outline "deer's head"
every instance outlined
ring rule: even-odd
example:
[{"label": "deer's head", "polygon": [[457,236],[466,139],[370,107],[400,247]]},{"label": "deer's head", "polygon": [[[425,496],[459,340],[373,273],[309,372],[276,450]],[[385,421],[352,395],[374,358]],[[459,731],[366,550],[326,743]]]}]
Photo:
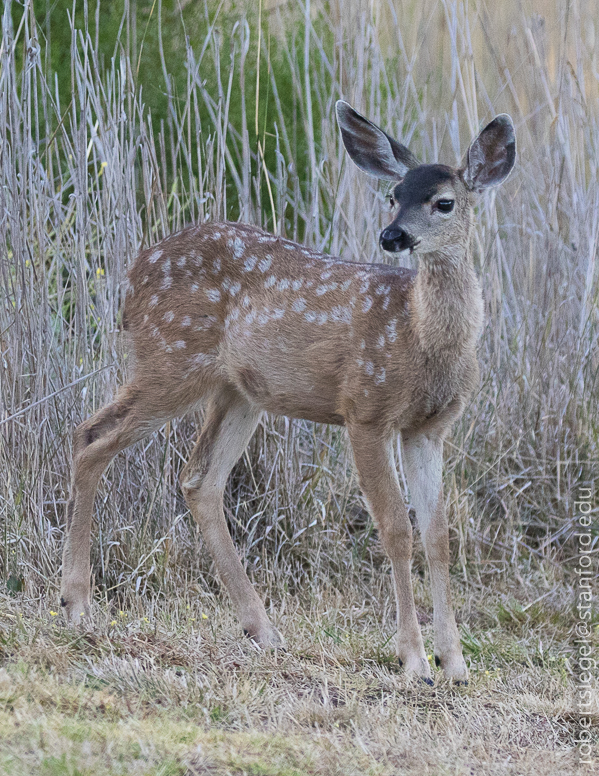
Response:
[{"label": "deer's head", "polygon": [[440,251],[447,252],[466,248],[470,228],[472,207],[481,191],[504,182],[514,165],[516,149],[513,122],[507,114],[500,114],[483,129],[470,145],[462,167],[455,168],[439,164],[421,164],[408,148],[399,143],[357,112],[346,102],[339,100],[336,105],[337,117],[345,147],[355,164],[370,175],[396,183],[390,200],[395,213],[392,223],[380,233],[380,246],[387,252],[413,251],[424,254]]}]

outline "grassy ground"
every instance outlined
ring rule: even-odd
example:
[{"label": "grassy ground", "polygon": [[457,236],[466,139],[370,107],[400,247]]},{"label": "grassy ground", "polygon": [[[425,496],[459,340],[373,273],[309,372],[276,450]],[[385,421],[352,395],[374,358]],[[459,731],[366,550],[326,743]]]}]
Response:
[{"label": "grassy ground", "polygon": [[[63,4],[4,4],[0,58],[0,770],[9,774],[355,774],[547,775],[576,773],[577,714],[573,652],[577,493],[593,483],[593,563],[599,541],[597,492],[599,448],[599,93],[596,1],[493,3],[483,0],[314,0],[308,3],[207,0],[201,3],[122,3],[118,42],[98,41],[97,3],[87,3],[71,31],[71,49],[49,39],[46,10],[64,33],[70,24]],[[260,653],[241,637],[178,488],[178,476],[192,448],[196,425],[177,420],[116,458],[99,489],[91,552],[96,594],[94,633],[66,631],[56,610],[74,427],[111,398],[128,364],[118,337],[125,270],[140,249],[190,222],[237,218],[351,260],[382,261],[377,237],[389,220],[385,192],[346,160],[333,114],[336,99],[343,98],[408,145],[423,162],[458,163],[478,129],[500,111],[513,115],[519,152],[510,180],[478,205],[471,252],[484,289],[486,322],[479,349],[481,383],[446,446],[445,485],[458,616],[472,678],[469,687],[407,685],[393,658],[394,610],[386,560],[361,501],[344,430],[266,417],[228,484],[226,507],[231,535],[290,646],[285,654]],[[413,564],[419,615],[431,650],[431,599],[420,545]],[[149,58],[161,72],[150,103],[169,110],[150,116],[139,68]],[[163,48],[161,20],[179,35]],[[58,77],[51,67],[59,59],[67,70]]]},{"label": "grassy ground", "polygon": [[[0,772],[8,774],[74,775],[79,774],[241,774],[283,776],[310,774],[451,774],[457,776],[476,774],[577,774],[575,741],[578,722],[570,670],[570,604],[557,593],[529,606],[518,601],[512,586],[492,591],[456,589],[461,633],[472,676],[468,688],[454,688],[437,671],[434,688],[406,680],[392,653],[393,611],[387,589],[389,580],[384,576],[368,596],[361,588],[286,598],[283,612],[274,618],[288,640],[287,652],[261,652],[241,636],[226,601],[207,595],[152,602],[134,598],[123,611],[97,603],[93,633],[68,630],[45,602],[5,596],[0,601]],[[415,590],[427,648],[432,647],[432,629],[425,588],[420,581]],[[599,722],[599,708],[596,704],[593,723]]]}]

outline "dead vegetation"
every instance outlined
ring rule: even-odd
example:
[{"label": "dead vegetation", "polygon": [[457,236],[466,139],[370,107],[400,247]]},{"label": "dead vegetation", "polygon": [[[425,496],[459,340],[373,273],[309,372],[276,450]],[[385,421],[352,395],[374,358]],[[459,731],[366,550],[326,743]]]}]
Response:
[{"label": "dead vegetation", "polygon": [[[72,94],[56,93],[32,13],[15,29],[5,3],[0,64],[0,585],[0,768],[15,774],[147,773],[152,774],[574,774],[576,766],[572,655],[574,532],[576,487],[597,474],[597,236],[599,204],[599,126],[595,3],[517,5],[404,0],[396,3],[321,3],[309,14],[288,2],[263,13],[260,55],[270,65],[259,80],[258,100],[275,95],[273,114],[257,134],[246,80],[258,56],[257,20],[250,6],[205,4],[205,46],[182,51],[188,66],[187,92],[169,96],[169,113],[161,127],[149,121],[135,79],[135,54],[123,45],[114,61],[101,64],[84,29],[72,47]],[[485,293],[487,322],[480,350],[482,384],[446,448],[446,481],[458,621],[473,680],[465,690],[407,685],[392,658],[393,621],[388,566],[359,496],[343,431],[266,417],[228,486],[227,513],[236,545],[290,645],[287,654],[260,654],[241,638],[176,483],[193,442],[192,418],[171,424],[116,459],[100,487],[92,552],[97,630],[86,634],[62,628],[58,614],[58,578],[73,427],[109,398],[128,361],[118,339],[121,280],[137,250],[190,221],[235,216],[335,254],[378,262],[377,237],[386,219],[384,196],[344,162],[332,108],[338,97],[345,97],[428,161],[456,162],[480,124],[502,110],[514,116],[519,147],[517,168],[505,187],[480,206],[473,246]],[[431,600],[421,547],[413,563],[418,612],[430,647]],[[229,118],[231,93],[245,104],[238,123]]]}]

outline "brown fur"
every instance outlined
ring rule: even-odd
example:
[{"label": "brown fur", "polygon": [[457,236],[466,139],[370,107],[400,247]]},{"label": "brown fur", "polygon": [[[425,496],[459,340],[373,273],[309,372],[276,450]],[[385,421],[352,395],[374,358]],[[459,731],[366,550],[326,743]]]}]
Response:
[{"label": "brown fur", "polygon": [[[414,202],[402,191],[403,204],[391,227],[410,230],[411,245],[429,239],[418,271],[346,261],[322,254],[244,224],[214,223],[189,227],[141,253],[130,270],[124,317],[135,354],[133,374],[114,402],[100,411],[76,430],[72,490],[63,563],[62,601],[72,622],[89,608],[89,537],[93,500],[99,478],[114,454],[202,402],[208,404],[205,425],[181,478],[183,491],[247,633],[262,645],[280,645],[283,639],[270,622],[237,557],[224,518],[222,499],[228,474],[249,441],[263,411],[348,427],[361,485],[393,565],[398,611],[398,655],[406,670],[429,680],[430,671],[416,617],[410,578],[412,532],[394,466],[394,439],[402,433],[409,485],[430,564],[435,612],[435,653],[448,675],[460,681],[467,677],[450,600],[448,536],[441,481],[443,439],[479,379],[475,350],[482,322],[482,292],[468,255],[472,197],[459,170],[435,180],[433,169],[419,179],[416,168],[411,185],[422,201]],[[456,201],[456,217],[444,226],[427,204],[438,195],[448,196],[448,188]],[[367,145],[359,159],[376,171],[377,158],[370,158],[370,146],[381,146],[374,125],[370,125]],[[413,157],[395,143],[384,164],[387,173],[396,157],[413,165]],[[352,149],[361,146],[355,130]]]}]

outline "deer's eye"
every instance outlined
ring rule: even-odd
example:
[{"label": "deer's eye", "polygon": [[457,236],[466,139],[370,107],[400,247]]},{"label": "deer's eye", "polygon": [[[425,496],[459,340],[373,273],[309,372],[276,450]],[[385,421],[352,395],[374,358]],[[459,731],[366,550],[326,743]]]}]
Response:
[{"label": "deer's eye", "polygon": [[435,204],[435,208],[439,210],[440,212],[444,213],[448,213],[452,211],[454,207],[455,201],[448,199],[438,200]]},{"label": "deer's eye", "polygon": [[396,203],[394,198],[391,194],[389,197],[389,206],[392,208],[394,208]]}]

